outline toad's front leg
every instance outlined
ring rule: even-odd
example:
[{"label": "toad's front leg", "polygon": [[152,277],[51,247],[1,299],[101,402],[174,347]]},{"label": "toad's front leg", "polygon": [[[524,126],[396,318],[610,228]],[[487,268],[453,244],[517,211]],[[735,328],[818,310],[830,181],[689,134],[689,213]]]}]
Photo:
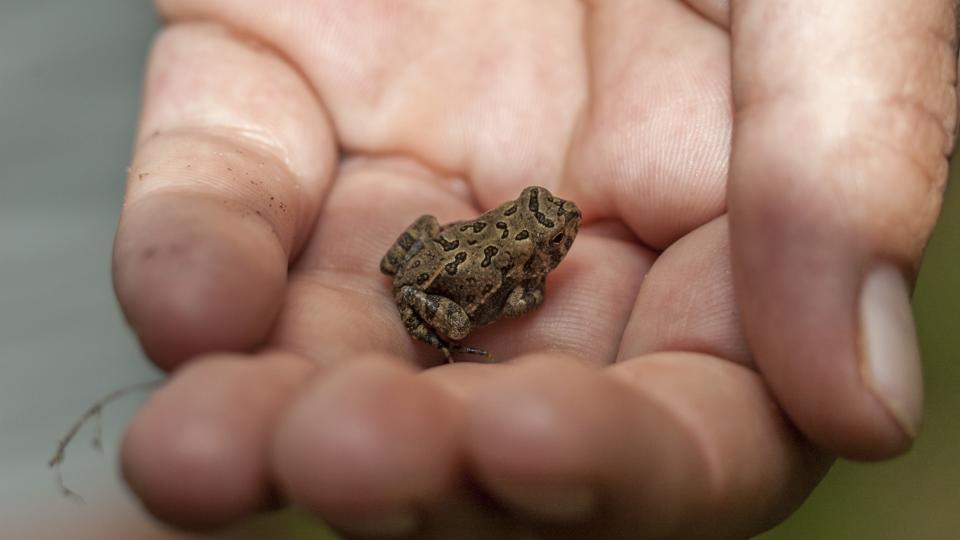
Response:
[{"label": "toad's front leg", "polygon": [[411,286],[404,286],[397,292],[396,301],[404,326],[410,335],[441,350],[448,362],[453,362],[451,352],[460,352],[480,355],[492,358],[490,354],[485,351],[450,342],[460,340],[467,336],[472,328],[469,317],[462,307],[444,296],[430,294]]},{"label": "toad's front leg", "polygon": [[515,287],[510,293],[505,302],[503,310],[504,315],[511,316],[517,316],[522,315],[536,308],[543,302],[544,296],[544,279],[531,281]]}]

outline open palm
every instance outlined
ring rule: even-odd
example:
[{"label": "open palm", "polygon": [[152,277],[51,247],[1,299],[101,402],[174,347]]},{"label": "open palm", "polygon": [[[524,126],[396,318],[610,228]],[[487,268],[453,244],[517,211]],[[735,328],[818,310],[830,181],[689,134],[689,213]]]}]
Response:
[{"label": "open palm", "polygon": [[[931,69],[905,99],[924,108],[869,104],[838,136],[820,87],[871,55],[899,55],[810,39],[809,28],[859,37],[863,28],[828,28],[848,16],[851,25],[894,24],[867,20],[852,6],[826,17],[807,1],[743,7],[732,20],[725,1],[465,2],[164,0],[159,8],[172,22],[158,38],[149,69],[141,128],[115,253],[118,298],[149,355],[165,369],[186,365],[145,407],[124,441],[124,471],[134,490],[156,516],[184,526],[224,525],[272,504],[277,497],[305,507],[349,533],[460,537],[533,531],[589,537],[740,537],[764,529],[786,516],[813,487],[831,461],[815,444],[852,457],[882,457],[907,448],[919,417],[916,361],[872,385],[858,376],[855,321],[843,319],[873,254],[911,269],[936,216],[944,152],[949,149],[953,104],[925,98],[943,85],[944,68]],[[406,336],[378,261],[399,233],[420,214],[435,214],[441,223],[474,217],[537,183],[581,207],[585,223],[565,262],[548,278],[545,304],[534,313],[473,332],[464,343],[490,351],[506,363],[436,365],[443,357]],[[911,27],[934,54],[942,45],[927,26],[952,36],[950,1],[911,12]],[[909,136],[874,134],[895,175],[875,168],[876,149],[846,149],[865,132],[908,121],[917,124]],[[846,192],[843,175],[858,167],[884,187],[882,195]],[[889,66],[869,75],[878,92],[890,85]],[[853,59],[815,50],[837,46]],[[907,231],[886,224],[907,215]]]}]

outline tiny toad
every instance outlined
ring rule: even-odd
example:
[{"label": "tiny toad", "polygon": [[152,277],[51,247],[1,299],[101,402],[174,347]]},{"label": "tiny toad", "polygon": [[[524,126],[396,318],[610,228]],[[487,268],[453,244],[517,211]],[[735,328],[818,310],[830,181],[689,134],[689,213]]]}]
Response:
[{"label": "tiny toad", "polygon": [[491,356],[487,352],[458,344],[474,329],[504,316],[518,316],[534,309],[543,302],[545,276],[560,263],[573,243],[580,225],[581,214],[575,203],[555,197],[545,188],[532,186],[525,188],[518,199],[507,202],[471,221],[456,222],[441,227],[433,215],[421,216],[403,232],[381,260],[380,271],[394,277],[392,290],[403,324],[410,335],[439,349],[451,363],[453,353],[461,352]]}]

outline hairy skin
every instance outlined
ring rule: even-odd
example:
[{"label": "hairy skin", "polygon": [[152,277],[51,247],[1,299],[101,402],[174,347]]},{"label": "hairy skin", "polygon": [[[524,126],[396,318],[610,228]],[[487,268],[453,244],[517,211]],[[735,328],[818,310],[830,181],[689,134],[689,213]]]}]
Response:
[{"label": "hairy skin", "polygon": [[[175,374],[134,419],[123,445],[123,468],[129,484],[151,513],[170,523],[189,528],[225,526],[282,500],[299,504],[354,537],[378,533],[432,537],[544,534],[549,537],[741,538],[774,525],[795,509],[827,470],[833,455],[876,460],[906,451],[913,435],[863,379],[856,304],[864,271],[881,260],[913,273],[938,212],[956,120],[954,8],[952,0],[587,1],[161,0],[157,5],[166,22],[150,56],[142,118],[114,255],[114,283],[124,311],[151,359]],[[472,334],[472,344],[513,360],[500,365],[452,364],[426,370],[417,360],[433,356],[406,336],[377,263],[398,232],[420,214],[435,214],[441,223],[471,218],[535,183],[579,204],[586,218],[577,243],[548,282],[547,300],[535,315],[504,321]]]}]

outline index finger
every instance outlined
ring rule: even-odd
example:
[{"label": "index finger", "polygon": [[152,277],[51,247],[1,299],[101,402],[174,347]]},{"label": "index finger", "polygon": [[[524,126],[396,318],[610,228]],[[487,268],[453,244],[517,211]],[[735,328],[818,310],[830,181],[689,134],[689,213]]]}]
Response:
[{"label": "index finger", "polygon": [[337,159],[333,133],[317,97],[295,68],[274,53],[211,24],[181,23],[164,29],[155,42],[146,77],[143,110],[114,251],[114,284],[122,308],[147,353],[162,367],[171,368],[192,356],[206,351],[247,349],[259,343],[269,330],[280,305],[288,263],[309,234]]}]

